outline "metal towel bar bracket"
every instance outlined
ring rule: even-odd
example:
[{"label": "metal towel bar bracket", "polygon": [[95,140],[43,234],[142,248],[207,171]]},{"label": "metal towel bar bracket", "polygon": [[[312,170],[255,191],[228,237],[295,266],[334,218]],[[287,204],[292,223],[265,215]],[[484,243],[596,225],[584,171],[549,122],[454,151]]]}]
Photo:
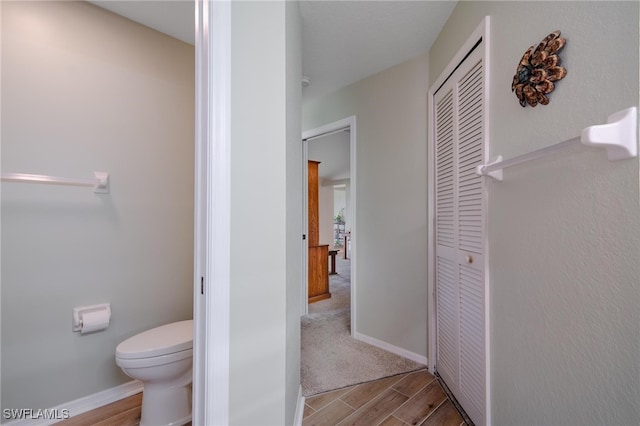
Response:
[{"label": "metal towel bar bracket", "polygon": [[607,124],[591,126],[583,129],[581,136],[577,137],[525,154],[506,160],[500,156],[493,162],[477,166],[477,174],[491,177],[497,180],[502,181],[502,172],[504,168],[530,161],[550,154],[559,150],[578,143],[588,146],[606,148],[609,161],[615,161],[637,157],[638,151],[637,130],[638,132],[637,122],[638,118],[637,107],[631,107],[608,116]]}]

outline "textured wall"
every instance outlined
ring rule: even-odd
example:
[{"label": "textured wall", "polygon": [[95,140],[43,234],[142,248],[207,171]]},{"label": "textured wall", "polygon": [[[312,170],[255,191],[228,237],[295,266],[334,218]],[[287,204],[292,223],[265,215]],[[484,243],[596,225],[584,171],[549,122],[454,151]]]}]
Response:
[{"label": "textured wall", "polygon": [[[571,425],[636,424],[640,423],[640,297],[640,227],[638,177],[638,158],[610,164],[604,151],[579,147],[505,171],[503,183],[488,182],[491,297],[491,365],[493,425]],[[638,2],[460,2],[429,53],[431,82],[437,78],[456,51],[485,15],[491,15],[490,152],[508,158],[579,135],[584,126],[604,123],[610,113],[638,104]],[[569,73],[550,96],[550,105],[521,108],[510,89],[512,76],[524,51],[557,28],[568,41],[560,56]]]},{"label": "textured wall", "polygon": [[[89,188],[2,183],[2,408],[47,408],[130,381],[114,363],[115,346],[124,339],[147,328],[192,317],[193,231],[193,110],[194,64],[193,47],[83,2],[2,2],[2,172],[19,172],[90,178],[95,170],[111,173],[111,194],[97,196]],[[112,321],[107,331],[82,336],[71,331],[72,307],[111,301]]]},{"label": "textured wall", "polygon": [[422,55],[345,88],[331,95],[305,103],[303,107],[303,129],[308,130],[353,115],[357,116],[356,188],[357,242],[356,331],[363,334],[426,357],[427,287],[426,255],[427,227],[426,198],[426,112],[428,72],[427,55]]}]

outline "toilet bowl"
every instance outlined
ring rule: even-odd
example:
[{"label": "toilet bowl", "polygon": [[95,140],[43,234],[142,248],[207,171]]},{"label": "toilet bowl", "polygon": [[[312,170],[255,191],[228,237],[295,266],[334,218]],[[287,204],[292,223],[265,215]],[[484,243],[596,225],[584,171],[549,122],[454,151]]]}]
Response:
[{"label": "toilet bowl", "polygon": [[130,377],[144,383],[140,426],[176,426],[185,424],[191,420],[192,399],[191,395],[193,342],[193,320],[187,320],[161,326],[135,335],[120,343],[116,349],[116,364]]}]

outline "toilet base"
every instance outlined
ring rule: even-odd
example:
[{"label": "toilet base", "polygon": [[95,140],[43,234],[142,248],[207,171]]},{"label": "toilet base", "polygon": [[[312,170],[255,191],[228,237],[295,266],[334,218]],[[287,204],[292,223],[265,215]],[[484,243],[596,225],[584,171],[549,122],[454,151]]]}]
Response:
[{"label": "toilet base", "polygon": [[192,405],[192,387],[190,383],[184,386],[175,386],[171,387],[159,386],[153,383],[144,383],[142,403],[142,412],[140,426],[180,426],[191,421]]}]

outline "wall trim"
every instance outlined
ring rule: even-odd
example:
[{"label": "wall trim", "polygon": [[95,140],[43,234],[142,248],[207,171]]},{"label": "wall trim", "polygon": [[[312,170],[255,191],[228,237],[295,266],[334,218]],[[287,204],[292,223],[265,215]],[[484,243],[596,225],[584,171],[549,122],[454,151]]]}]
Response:
[{"label": "wall trim", "polygon": [[364,334],[356,332],[353,336],[356,339],[368,344],[372,345],[408,359],[421,364],[428,365],[428,360],[425,356],[412,352],[400,347],[391,344]]},{"label": "wall trim", "polygon": [[297,401],[296,411],[295,413],[293,425],[296,426],[302,426],[303,416],[304,416],[305,398],[302,394],[302,386],[300,386]]},{"label": "wall trim", "polygon": [[[64,409],[69,411],[70,418],[90,411],[142,392],[143,388],[143,383],[137,380],[133,380],[124,384],[101,391],[69,402],[63,403],[55,407],[43,411],[50,413],[62,414]],[[18,419],[2,424],[5,426],[47,426],[62,421],[62,418],[54,419]]]}]

